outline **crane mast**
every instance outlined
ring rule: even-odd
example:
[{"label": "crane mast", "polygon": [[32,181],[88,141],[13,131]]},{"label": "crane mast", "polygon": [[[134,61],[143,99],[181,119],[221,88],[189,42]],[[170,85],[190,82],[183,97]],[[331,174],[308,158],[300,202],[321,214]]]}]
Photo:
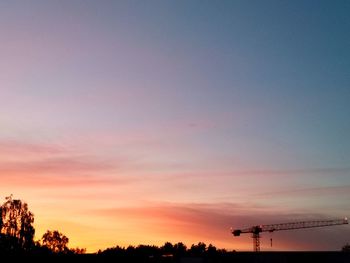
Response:
[{"label": "crane mast", "polygon": [[231,231],[234,236],[239,236],[244,233],[251,233],[253,240],[253,248],[255,252],[260,251],[260,233],[265,232],[271,232],[284,230],[288,230],[308,228],[324,227],[329,226],[334,226],[339,225],[348,224],[348,218],[343,219],[327,220],[320,220],[306,221],[294,222],[284,223],[265,225],[258,225],[243,229],[236,229]]}]

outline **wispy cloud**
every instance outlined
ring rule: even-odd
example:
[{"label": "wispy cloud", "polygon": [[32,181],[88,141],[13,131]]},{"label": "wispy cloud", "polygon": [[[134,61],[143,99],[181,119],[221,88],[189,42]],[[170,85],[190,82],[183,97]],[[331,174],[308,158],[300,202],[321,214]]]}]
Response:
[{"label": "wispy cloud", "polygon": [[305,197],[306,196],[314,196],[335,195],[350,195],[350,185],[343,185],[339,186],[327,186],[323,187],[303,188],[293,189],[281,191],[277,191],[261,193],[256,196],[272,196],[277,197],[277,196],[281,197],[286,196],[295,196],[297,195]]},{"label": "wispy cloud", "polygon": [[44,187],[64,187],[76,185],[94,185],[118,183],[123,183],[131,178],[122,178],[119,176],[110,176],[116,175],[120,172],[122,163],[126,161],[106,159],[92,155],[80,153],[79,149],[73,149],[59,144],[39,143],[29,143],[10,140],[0,140],[0,154],[2,157],[0,161],[0,177],[2,181],[2,186],[13,187],[37,188]]},{"label": "wispy cloud", "polygon": [[83,172],[88,173],[92,173],[96,171],[104,171],[109,170],[117,168],[110,163],[106,161],[95,161],[92,157],[80,156],[72,156],[68,157],[63,157],[53,158],[55,157],[48,158],[44,158],[40,160],[30,161],[26,161],[0,162],[0,172],[15,173],[25,173],[29,174],[38,173],[65,173],[70,172],[71,174]]},{"label": "wispy cloud", "polygon": [[239,172],[240,174],[249,175],[297,175],[314,174],[318,174],[339,173],[349,173],[350,171],[350,167],[310,167],[312,168],[292,169],[264,169],[248,170],[244,170]]},{"label": "wispy cloud", "polygon": [[19,157],[26,158],[24,157],[35,155],[35,156],[50,155],[50,156],[63,154],[69,152],[68,148],[58,144],[40,143],[36,143],[21,141],[0,139],[0,155],[4,156],[15,155]]}]

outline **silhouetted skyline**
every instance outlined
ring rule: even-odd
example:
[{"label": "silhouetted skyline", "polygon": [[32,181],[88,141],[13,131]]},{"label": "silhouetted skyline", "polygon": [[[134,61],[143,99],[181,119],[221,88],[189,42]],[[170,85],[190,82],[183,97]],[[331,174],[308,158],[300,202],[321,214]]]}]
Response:
[{"label": "silhouetted skyline", "polygon": [[[350,1],[79,1],[12,1],[0,2],[0,196],[14,195],[29,203],[35,216],[36,238],[40,238],[48,229],[59,229],[69,237],[72,247],[84,247],[90,252],[118,245],[123,246],[143,244],[161,245],[165,242],[192,244],[203,242],[227,249],[252,250],[250,237],[234,239],[229,228],[311,219],[349,217],[350,183],[350,120],[350,81],[349,77],[350,59]],[[348,227],[274,233],[274,250],[337,250],[349,241],[350,231]],[[270,250],[270,236],[262,240],[262,250]]]}]

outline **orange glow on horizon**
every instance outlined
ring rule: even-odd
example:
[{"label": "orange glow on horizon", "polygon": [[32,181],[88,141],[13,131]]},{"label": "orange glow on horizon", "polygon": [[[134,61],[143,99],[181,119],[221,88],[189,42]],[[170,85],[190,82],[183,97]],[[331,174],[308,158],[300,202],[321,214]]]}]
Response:
[{"label": "orange glow on horizon", "polygon": [[[286,189],[282,191],[278,186],[267,186],[268,182],[263,181],[258,185],[250,185],[251,181],[261,177],[268,178],[268,170],[262,172],[258,170],[230,172],[191,171],[174,170],[151,173],[149,166],[143,163],[136,165],[131,161],[125,163],[118,158],[116,160],[102,161],[82,153],[85,149],[68,150],[65,147],[35,144],[28,145],[15,142],[2,144],[11,154],[0,153],[3,158],[0,162],[0,171],[2,178],[0,190],[4,197],[13,194],[15,198],[19,198],[28,203],[30,209],[35,215],[36,240],[39,240],[46,230],[58,230],[70,238],[69,246],[86,248],[89,253],[109,247],[145,244],[161,246],[166,242],[176,243],[182,242],[189,246],[201,242],[230,250],[251,251],[252,243],[250,236],[235,238],[230,232],[230,227],[250,226],[255,224],[283,222],[292,216],[304,216],[304,213],[294,214],[293,206],[298,209],[298,195],[311,198],[323,195],[348,195],[348,186],[329,186],[321,188],[305,188],[295,191]],[[300,235],[276,235],[275,247],[269,248],[269,238],[264,234],[262,241],[262,250],[302,250],[317,247],[304,242]],[[289,176],[271,172],[270,178],[289,180]],[[320,248],[327,247],[320,238],[316,241]],[[279,190],[267,192],[268,187]],[[245,200],[241,201],[241,196],[246,196]],[[313,232],[323,237],[321,232]],[[308,240],[315,243],[316,238]]]}]

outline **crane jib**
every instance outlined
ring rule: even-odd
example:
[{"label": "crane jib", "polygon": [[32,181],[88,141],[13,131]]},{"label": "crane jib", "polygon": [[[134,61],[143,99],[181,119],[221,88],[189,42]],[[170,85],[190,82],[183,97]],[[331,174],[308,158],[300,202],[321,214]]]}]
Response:
[{"label": "crane jib", "polygon": [[258,225],[243,229],[236,229],[231,231],[234,236],[239,236],[243,233],[252,233],[254,251],[260,251],[260,240],[259,242],[261,232],[271,232],[285,230],[301,229],[306,228],[311,228],[331,226],[341,225],[348,224],[348,218],[342,218],[344,219],[328,220],[322,220],[304,221],[284,223],[277,224],[263,225]]}]

